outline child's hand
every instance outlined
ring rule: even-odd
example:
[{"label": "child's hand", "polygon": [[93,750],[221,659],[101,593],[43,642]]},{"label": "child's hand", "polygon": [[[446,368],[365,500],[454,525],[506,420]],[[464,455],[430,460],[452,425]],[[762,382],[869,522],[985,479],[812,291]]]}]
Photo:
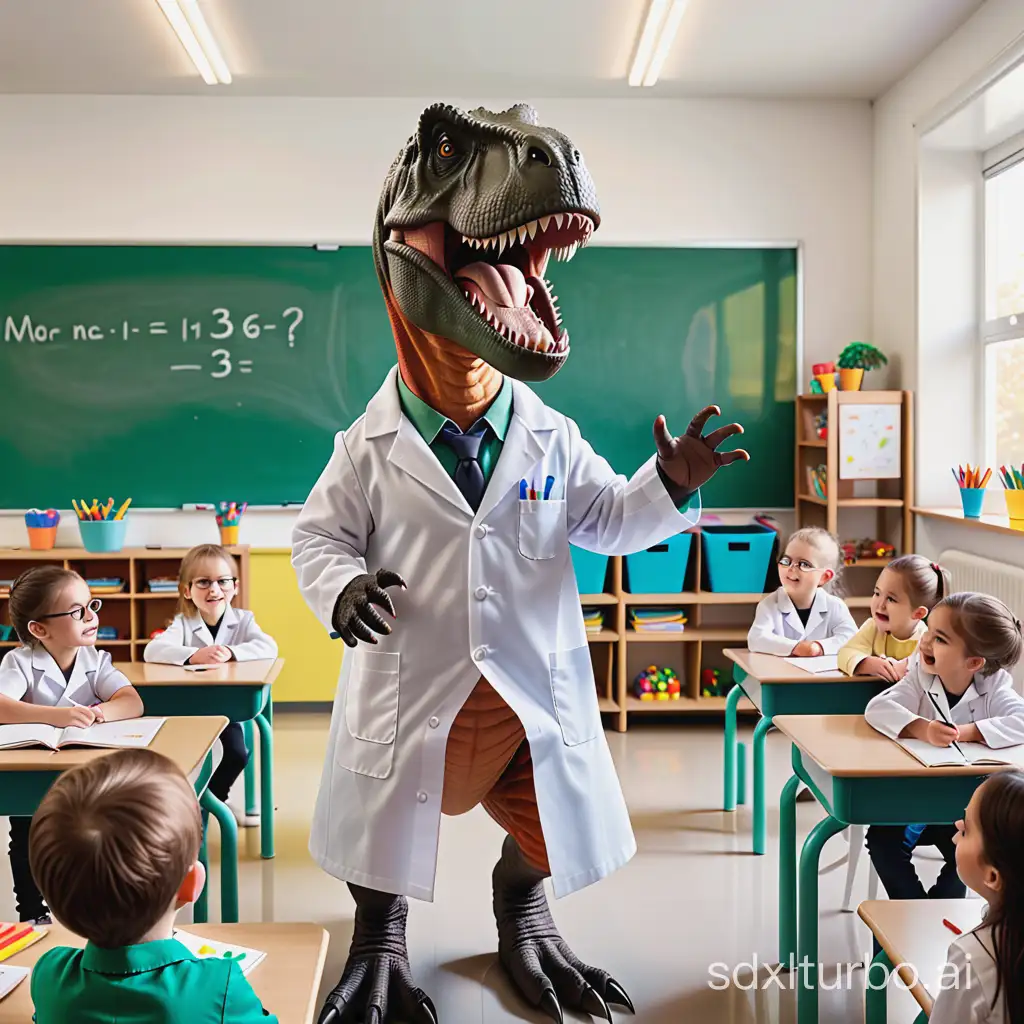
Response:
[{"label": "child's hand", "polygon": [[201,649],[191,656],[188,663],[193,665],[212,664],[218,664],[230,660],[231,654],[230,650],[226,647],[222,645],[211,645]]},{"label": "child's hand", "polygon": [[960,738],[960,730],[955,726],[949,726],[939,720],[933,720],[928,723],[925,734],[925,738],[929,743],[938,747],[949,747]]},{"label": "child's hand", "polygon": [[73,727],[86,728],[92,725],[95,721],[97,716],[92,708],[81,706],[54,708],[54,725],[63,728]]},{"label": "child's hand", "polygon": [[897,681],[905,677],[908,671],[909,663],[909,658],[904,658],[904,659],[890,662],[891,667],[896,674],[896,679]]},{"label": "child's hand", "polygon": [[791,656],[798,657],[815,657],[823,655],[823,648],[818,642],[804,640],[797,643],[791,652]]},{"label": "child's hand", "polygon": [[[893,663],[882,657],[870,656],[863,659],[857,666],[855,674],[876,677],[892,682],[898,681],[902,676],[897,670],[897,664]],[[906,670],[904,665],[903,675]]]},{"label": "child's hand", "polygon": [[105,721],[105,717],[102,703],[91,708],[95,716],[95,723],[101,723]]},{"label": "child's hand", "polygon": [[228,647],[223,645],[216,645],[207,649],[212,652],[212,661],[216,663],[223,663],[231,660],[233,654]]},{"label": "child's hand", "polygon": [[983,743],[987,742],[976,723],[971,723],[958,727],[959,734],[958,739],[959,742],[978,742]]}]

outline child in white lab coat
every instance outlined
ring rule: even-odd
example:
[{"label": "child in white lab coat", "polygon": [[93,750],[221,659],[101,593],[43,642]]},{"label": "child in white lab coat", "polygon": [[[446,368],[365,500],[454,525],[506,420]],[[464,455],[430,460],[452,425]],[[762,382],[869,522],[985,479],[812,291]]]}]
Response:
[{"label": "child in white lab coat", "polygon": [[[957,592],[937,604],[928,617],[928,627],[903,679],[869,701],[864,715],[868,723],[890,738],[911,737],[943,748],[958,743],[982,743],[994,749],[1024,743],[1024,699],[1015,690],[1008,670],[1020,660],[1022,649],[1021,623],[1002,602],[987,595]],[[870,826],[866,843],[880,880],[891,899],[958,898],[966,894],[956,872],[953,824]],[[926,892],[911,861],[917,845],[935,845],[946,861],[935,884]]]},{"label": "child in white lab coat", "polygon": [[975,790],[955,837],[957,870],[964,883],[988,901],[988,913],[980,926],[956,939],[949,947],[948,960],[929,1020],[930,1024],[1024,1024],[1024,973],[1020,970],[1024,955],[1024,840],[1024,773],[1016,771],[995,774]]},{"label": "child in white lab coat", "polygon": [[[0,662],[0,724],[41,723],[59,727],[87,727],[96,722],[129,719],[143,715],[143,701],[123,673],[113,668],[109,653],[95,650],[101,600],[92,598],[85,580],[77,573],[55,564],[33,566],[13,582],[9,598],[9,616],[22,646],[9,651]],[[28,845],[31,816],[10,817],[10,856],[19,920],[49,923],[49,913],[30,871]]]},{"label": "child in white lab coat", "polygon": [[854,637],[839,650],[838,669],[846,674],[872,676],[895,682],[906,674],[910,658],[927,629],[925,621],[930,610],[950,592],[950,573],[938,564],[920,555],[910,554],[894,559],[881,572],[875,584],[870,606],[871,614]]},{"label": "child in white lab coat", "polygon": [[[194,547],[183,557],[179,573],[179,611],[167,629],[148,643],[144,650],[144,661],[180,665],[216,665],[233,660],[240,661],[276,658],[278,649],[275,640],[260,629],[252,612],[231,607],[238,581],[237,565],[229,551],[217,545],[204,544]],[[230,723],[221,734],[222,758],[208,785],[209,792],[226,803],[231,786],[245,768],[251,756],[240,723]],[[259,815],[245,815],[232,808],[240,826],[259,824]]]},{"label": "child in white lab coat", "polygon": [[747,646],[750,651],[785,656],[809,657],[835,654],[856,632],[856,626],[844,601],[827,591],[836,579],[842,564],[841,550],[837,539],[825,529],[812,527],[798,530],[789,538],[784,554],[778,561],[781,586],[762,600],[757,607],[753,624],[748,633]]}]

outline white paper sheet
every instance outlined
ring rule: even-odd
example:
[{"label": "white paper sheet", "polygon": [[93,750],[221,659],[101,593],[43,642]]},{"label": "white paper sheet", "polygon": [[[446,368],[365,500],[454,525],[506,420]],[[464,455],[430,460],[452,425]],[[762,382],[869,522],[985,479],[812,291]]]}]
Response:
[{"label": "white paper sheet", "polygon": [[30,968],[24,967],[5,965],[0,964],[0,1000],[7,996],[19,983],[29,976],[30,972]]},{"label": "white paper sheet", "polygon": [[813,674],[834,674],[838,672],[838,662],[837,655],[826,655],[817,657],[787,657],[783,659],[788,663]]},{"label": "white paper sheet", "polygon": [[175,930],[174,937],[185,946],[196,956],[202,959],[212,958],[235,959],[244,976],[249,973],[267,956],[264,952],[239,945],[225,943],[202,937],[187,931]]}]

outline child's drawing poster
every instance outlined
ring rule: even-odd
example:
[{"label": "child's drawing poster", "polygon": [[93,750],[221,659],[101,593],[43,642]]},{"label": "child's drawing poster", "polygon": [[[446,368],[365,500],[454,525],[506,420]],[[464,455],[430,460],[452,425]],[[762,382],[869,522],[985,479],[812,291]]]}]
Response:
[{"label": "child's drawing poster", "polygon": [[842,404],[839,408],[839,478],[847,480],[866,479],[892,479],[901,477],[901,435],[900,420],[903,407],[899,404]]}]

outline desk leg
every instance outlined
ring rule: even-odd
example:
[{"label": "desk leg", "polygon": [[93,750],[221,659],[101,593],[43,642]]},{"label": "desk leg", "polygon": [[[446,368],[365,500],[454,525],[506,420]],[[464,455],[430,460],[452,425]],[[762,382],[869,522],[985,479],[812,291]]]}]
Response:
[{"label": "desk leg", "polygon": [[[254,720],[260,735],[261,809],[261,858],[270,859],[275,856],[274,837],[273,753],[273,738],[271,725],[262,712]],[[269,701],[265,710],[269,711],[270,705]]]},{"label": "desk leg", "polygon": [[780,797],[779,908],[779,961],[788,969],[795,969],[796,957],[797,892],[796,887],[796,794],[800,784],[800,778],[795,774],[786,782]]},{"label": "desk leg", "polygon": [[800,858],[798,906],[798,930],[797,945],[799,980],[797,991],[797,1024],[818,1024],[818,983],[819,979],[818,946],[818,874],[821,850],[829,838],[842,831],[845,826],[831,816],[826,816],[812,830],[805,841]]},{"label": "desk leg", "polygon": [[238,919],[238,855],[237,826],[233,815],[228,807],[207,790],[201,797],[200,805],[216,818],[220,827],[221,845],[220,859],[221,865],[221,920],[225,923],[236,923]]},{"label": "desk leg", "polygon": [[874,958],[868,966],[865,975],[865,1024],[887,1024],[887,987],[889,976],[893,966],[887,954],[882,950]]},{"label": "desk leg", "polygon": [[755,728],[753,739],[753,853],[763,855],[765,850],[766,816],[765,785],[765,773],[766,737],[773,725],[770,717],[762,717]]},{"label": "desk leg", "polygon": [[727,811],[735,811],[736,803],[736,744],[737,710],[738,703],[742,696],[742,689],[738,684],[733,686],[728,695],[725,713],[724,754],[724,769],[723,773],[724,789],[723,808]]},{"label": "desk leg", "polygon": [[202,837],[198,860],[203,864],[206,877],[203,888],[193,906],[193,923],[206,923],[208,919],[208,901],[209,879],[207,844],[206,832],[207,828],[207,815],[203,814],[203,823]]},{"label": "desk leg", "polygon": [[244,777],[245,811],[246,815],[254,815],[257,809],[255,789],[256,785],[256,770],[254,760],[255,756],[254,741],[254,730],[252,721],[246,721],[242,723],[245,747],[249,750],[250,755],[244,770]]}]

